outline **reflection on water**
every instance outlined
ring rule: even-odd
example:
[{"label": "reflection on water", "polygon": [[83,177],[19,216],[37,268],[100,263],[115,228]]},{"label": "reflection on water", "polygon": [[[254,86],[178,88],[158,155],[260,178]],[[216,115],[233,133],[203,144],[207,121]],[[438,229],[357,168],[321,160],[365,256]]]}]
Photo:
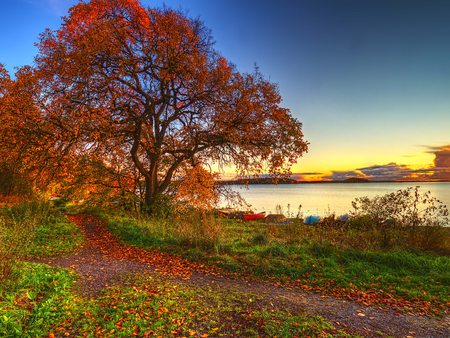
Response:
[{"label": "reflection on water", "polygon": [[352,209],[351,202],[357,197],[367,196],[371,198],[377,195],[382,195],[411,187],[420,186],[419,192],[430,191],[432,196],[443,202],[450,210],[450,182],[393,182],[391,183],[313,183],[291,184],[269,185],[249,185],[248,189],[238,186],[233,186],[234,190],[239,191],[246,201],[252,205],[252,209],[259,212],[264,211],[271,213],[276,213],[276,206],[280,205],[284,214],[288,212],[297,216],[299,205],[304,215],[313,214],[323,216],[333,212],[337,215],[348,213]]}]

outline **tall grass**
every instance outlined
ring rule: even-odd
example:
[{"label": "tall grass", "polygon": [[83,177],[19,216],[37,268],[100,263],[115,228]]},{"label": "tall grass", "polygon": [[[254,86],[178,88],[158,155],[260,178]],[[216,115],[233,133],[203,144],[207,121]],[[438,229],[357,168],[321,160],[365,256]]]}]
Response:
[{"label": "tall grass", "polygon": [[4,287],[18,278],[20,261],[29,254],[31,248],[30,244],[34,241],[37,226],[48,219],[51,208],[50,204],[37,201],[31,202],[24,202],[9,208],[3,208],[0,218],[0,286]]},{"label": "tall grass", "polygon": [[83,237],[77,228],[63,216],[53,210],[53,205],[47,201],[38,200],[24,202],[8,207],[4,207],[0,209],[0,288],[10,287],[20,279],[22,262],[26,257],[41,257],[70,252],[78,248],[83,243]]},{"label": "tall grass", "polygon": [[190,247],[208,250],[216,248],[224,235],[225,228],[223,222],[210,213],[200,212],[188,212],[172,214],[167,217],[151,217],[147,215],[139,214],[108,213],[97,210],[94,214],[103,219],[107,220],[111,230],[124,240],[140,247],[155,247],[164,246],[168,244],[183,247]]},{"label": "tall grass", "polygon": [[157,218],[139,214],[135,215],[103,212],[95,213],[108,221],[112,229],[126,241],[147,242],[142,244],[156,247],[175,244],[182,247],[194,247],[207,250],[226,250],[231,246],[265,245],[274,242],[284,245],[326,244],[330,243],[339,249],[348,250],[390,252],[401,250],[421,251],[425,252],[430,251],[440,255],[448,255],[450,251],[450,228],[439,226],[405,226],[400,223],[395,223],[379,226],[366,217],[353,218],[344,225],[340,223],[329,223],[309,225],[303,223],[302,219],[292,219],[286,224],[267,224],[260,222],[243,222],[235,220],[217,218],[212,213],[198,212],[175,214],[162,218]]}]

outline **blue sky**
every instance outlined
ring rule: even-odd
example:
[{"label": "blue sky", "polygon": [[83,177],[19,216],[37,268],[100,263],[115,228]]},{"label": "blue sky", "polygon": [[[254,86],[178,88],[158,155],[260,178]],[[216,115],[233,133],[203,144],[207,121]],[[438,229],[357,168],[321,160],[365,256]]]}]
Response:
[{"label": "blue sky", "polygon": [[[294,116],[302,122],[306,139],[310,142],[310,150],[293,168],[294,177],[314,179],[320,178],[339,179],[357,175],[373,179],[450,178],[450,61],[450,1],[407,1],[357,0],[353,1],[321,0],[309,1],[223,0],[167,0],[164,4],[176,8],[181,7],[188,10],[190,15],[201,18],[211,30],[218,50],[242,72],[251,72],[256,62],[263,74],[273,82],[278,83],[283,99],[283,106],[289,108]],[[16,0],[3,3],[0,15],[0,60],[12,74],[15,67],[32,63],[37,50],[34,45],[45,28],[59,29],[62,17],[77,0]],[[163,5],[160,1],[142,0],[143,5],[154,7]]]}]

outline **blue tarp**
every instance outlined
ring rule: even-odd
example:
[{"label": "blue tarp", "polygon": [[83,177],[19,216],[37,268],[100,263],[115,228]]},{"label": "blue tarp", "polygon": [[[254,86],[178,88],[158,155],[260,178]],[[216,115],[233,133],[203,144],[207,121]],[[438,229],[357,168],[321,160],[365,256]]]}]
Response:
[{"label": "blue tarp", "polygon": [[319,216],[314,216],[313,215],[306,217],[306,218],[304,222],[306,224],[314,224],[320,221],[321,219],[321,217]]}]

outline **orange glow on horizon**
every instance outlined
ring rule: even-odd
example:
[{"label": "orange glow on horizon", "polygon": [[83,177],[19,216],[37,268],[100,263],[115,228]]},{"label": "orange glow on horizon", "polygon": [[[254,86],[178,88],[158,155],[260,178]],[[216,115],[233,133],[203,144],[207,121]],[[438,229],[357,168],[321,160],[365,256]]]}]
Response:
[{"label": "orange glow on horizon", "polygon": [[[360,178],[367,179],[371,181],[435,181],[450,180],[450,146],[445,146],[441,147],[431,148],[428,152],[421,152],[413,155],[405,156],[397,156],[396,161],[392,161],[389,156],[379,157],[371,163],[363,162],[367,161],[364,157],[357,154],[350,155],[338,154],[325,158],[309,153],[291,168],[291,179],[303,182],[316,182],[341,181],[351,178]],[[230,168],[222,175],[222,179],[233,179],[235,176]]]}]

